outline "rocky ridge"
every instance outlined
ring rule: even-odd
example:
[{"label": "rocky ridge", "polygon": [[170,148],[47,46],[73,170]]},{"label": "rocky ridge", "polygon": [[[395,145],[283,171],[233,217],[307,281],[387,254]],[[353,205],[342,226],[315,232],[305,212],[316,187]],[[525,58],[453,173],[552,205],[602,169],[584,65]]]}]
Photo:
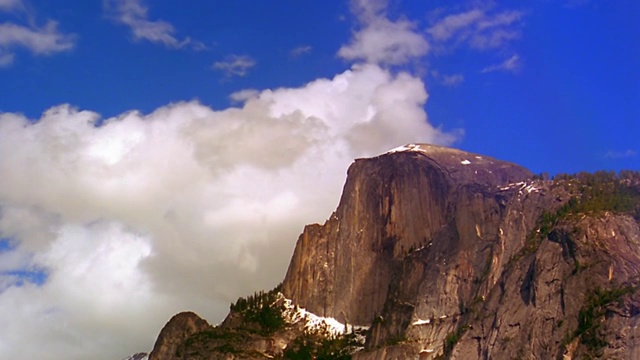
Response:
[{"label": "rocky ridge", "polygon": [[[640,177],[621,178],[607,173],[549,180],[537,178],[520,166],[481,155],[430,145],[410,144],[374,158],[356,160],[350,168],[339,206],[324,225],[308,225],[300,236],[282,287],[259,300],[235,308],[217,329],[188,315],[190,322],[169,322],[161,334],[149,359],[190,359],[295,358],[307,349],[311,359],[320,351],[309,344],[329,344],[346,348],[347,352],[334,349],[328,358],[389,359],[490,359],[521,358],[525,359],[640,358],[638,276],[640,272],[640,228],[638,224],[640,197]],[[327,329],[291,315],[303,307],[309,313],[366,331],[366,344],[352,332],[352,338],[314,329]],[[263,322],[272,311],[284,316],[277,328],[265,328]]]}]

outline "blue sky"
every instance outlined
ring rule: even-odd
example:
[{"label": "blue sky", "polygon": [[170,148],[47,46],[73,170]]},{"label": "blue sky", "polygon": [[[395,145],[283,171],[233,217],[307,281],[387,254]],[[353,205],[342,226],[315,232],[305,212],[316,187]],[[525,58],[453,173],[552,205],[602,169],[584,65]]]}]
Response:
[{"label": "blue sky", "polygon": [[[428,142],[452,146],[518,163],[537,173],[640,169],[640,66],[640,5],[632,1],[558,0],[521,2],[360,0],[327,2],[286,0],[271,3],[242,0],[226,3],[129,0],[81,1],[0,0],[0,327],[0,358],[75,359],[115,359],[150,349],[159,330],[172,314],[192,309],[214,323],[222,319],[235,297],[272,287],[283,278],[296,239],[305,224],[324,221],[337,205],[347,168],[355,157],[373,156],[409,142]],[[24,346],[24,338],[41,346]]]},{"label": "blue sky", "polygon": [[[49,21],[57,21],[57,33],[69,47],[40,56],[27,45],[14,42],[3,46],[3,53],[14,54],[13,62],[4,66],[0,72],[3,96],[0,100],[0,111],[23,113],[36,120],[49,107],[63,103],[95,111],[108,118],[132,109],[149,112],[170,102],[196,99],[217,109],[229,107],[229,93],[246,88],[263,89],[301,85],[321,77],[330,77],[350,67],[352,63],[335,55],[341,45],[346,43],[357,26],[346,2],[321,3],[289,1],[273,4],[238,1],[228,5],[199,1],[184,7],[168,0],[147,4],[145,21],[169,23],[173,30],[167,34],[175,40],[175,44],[135,37],[131,27],[119,21],[118,2],[113,2],[109,10],[99,2],[63,1],[50,4],[32,2],[3,13],[0,19],[36,30],[42,28]],[[570,4],[560,1],[535,1],[528,4],[513,1],[508,5],[481,5],[487,19],[510,11],[519,13],[519,18],[503,28],[514,36],[493,47],[475,47],[461,39],[461,33],[473,29],[474,21],[442,44],[434,44],[428,54],[393,69],[407,68],[423,76],[431,98],[426,106],[431,122],[446,129],[463,128],[466,134],[454,146],[520,163],[536,172],[573,172],[585,170],[639,168],[638,148],[634,139],[639,132],[640,35],[637,2],[584,1]],[[395,2],[388,7],[391,18],[406,18],[416,23],[416,31],[423,32],[444,16],[473,10],[471,5],[448,6],[446,2]],[[246,56],[256,63],[241,76],[227,75],[211,67],[214,63],[227,61],[232,54]],[[461,76],[458,84],[447,86],[433,76],[433,71],[448,76]],[[513,58],[513,69],[501,69],[495,66]],[[294,57],[291,52],[297,48],[307,50]]]}]

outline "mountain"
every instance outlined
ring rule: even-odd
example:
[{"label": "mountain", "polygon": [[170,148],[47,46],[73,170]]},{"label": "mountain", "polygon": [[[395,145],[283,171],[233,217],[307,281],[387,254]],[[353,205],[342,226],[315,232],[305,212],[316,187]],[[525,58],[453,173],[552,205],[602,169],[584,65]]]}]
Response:
[{"label": "mountain", "polygon": [[561,175],[552,180],[535,176],[521,166],[480,155],[432,145],[410,144],[374,158],[358,159],[351,165],[339,205],[324,225],[307,225],[299,238],[282,286],[267,292],[260,292],[232,303],[230,314],[220,326],[214,328],[192,313],[176,315],[163,329],[149,359],[262,359],[266,358],[389,359],[572,359],[595,358],[620,359],[640,358],[640,294],[637,290],[640,272],[640,174],[632,172]]}]

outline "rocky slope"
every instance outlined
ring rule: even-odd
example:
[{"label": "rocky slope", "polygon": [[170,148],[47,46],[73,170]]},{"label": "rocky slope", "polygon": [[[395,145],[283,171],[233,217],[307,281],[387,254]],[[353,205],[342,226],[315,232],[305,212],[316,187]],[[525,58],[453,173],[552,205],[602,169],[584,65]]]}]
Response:
[{"label": "rocky slope", "polygon": [[[451,358],[456,359],[523,359],[640,358],[639,318],[640,298],[636,290],[640,268],[640,228],[637,221],[640,198],[640,176],[618,177],[607,173],[561,177],[553,181],[538,179],[520,166],[479,155],[430,145],[409,145],[374,158],[357,160],[350,168],[339,206],[324,225],[308,225],[300,236],[282,287],[260,301],[239,302],[222,325],[215,329],[194,319],[164,328],[149,359],[220,359],[276,357],[293,358],[319,357],[319,344],[327,348],[327,358],[346,358],[350,354],[359,359]],[[311,329],[307,320],[296,319],[287,299],[316,315],[369,328],[364,349],[355,335],[348,337]],[[269,321],[273,311],[284,315],[274,328]],[[346,352],[330,347],[344,347]]]}]

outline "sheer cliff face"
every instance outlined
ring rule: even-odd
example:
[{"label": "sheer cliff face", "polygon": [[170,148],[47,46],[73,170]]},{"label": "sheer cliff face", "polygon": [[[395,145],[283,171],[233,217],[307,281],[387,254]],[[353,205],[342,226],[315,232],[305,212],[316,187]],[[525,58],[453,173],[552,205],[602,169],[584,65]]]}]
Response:
[{"label": "sheer cliff face", "polygon": [[[351,167],[338,209],[325,224],[307,226],[299,239],[283,285],[284,294],[300,305],[317,314],[356,324],[369,324],[375,316],[381,314],[390,288],[405,287],[410,291],[404,295],[411,298],[423,292],[429,304],[423,311],[431,316],[448,314],[459,307],[459,296],[473,291],[472,279],[487,271],[486,267],[499,266],[489,262],[495,252],[506,252],[508,257],[518,245],[499,242],[510,232],[523,232],[539,214],[524,216],[520,210],[524,203],[515,202],[506,195],[514,189],[499,190],[509,184],[520,182],[532,176],[527,170],[513,164],[456,150],[427,145],[415,145],[374,158],[357,160]],[[423,258],[424,266],[399,280],[398,273],[403,271],[407,257],[413,253],[431,254]],[[441,296],[443,291],[449,296]]]}]

